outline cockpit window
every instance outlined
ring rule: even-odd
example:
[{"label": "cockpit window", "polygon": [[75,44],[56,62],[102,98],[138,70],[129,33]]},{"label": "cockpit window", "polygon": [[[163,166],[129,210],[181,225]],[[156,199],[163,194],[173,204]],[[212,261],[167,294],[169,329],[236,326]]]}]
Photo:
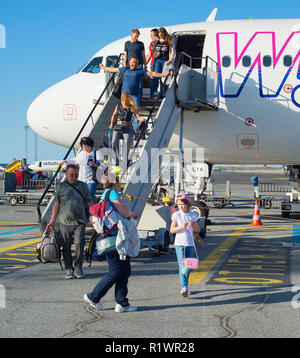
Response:
[{"label": "cockpit window", "polygon": [[95,74],[100,72],[99,64],[102,63],[103,58],[102,56],[100,57],[96,57],[91,60],[88,64],[88,65],[83,68],[82,72],[86,72]]},{"label": "cockpit window", "polygon": [[118,56],[112,55],[111,56],[107,56],[106,61],[106,66],[109,67],[117,67]]}]

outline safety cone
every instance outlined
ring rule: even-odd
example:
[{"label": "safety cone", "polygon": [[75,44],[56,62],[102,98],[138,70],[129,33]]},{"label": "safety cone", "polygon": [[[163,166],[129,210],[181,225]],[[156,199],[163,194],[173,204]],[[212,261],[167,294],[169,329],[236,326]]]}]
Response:
[{"label": "safety cone", "polygon": [[259,202],[257,199],[256,202],[254,212],[252,223],[249,225],[254,226],[263,226],[263,225],[260,219]]}]

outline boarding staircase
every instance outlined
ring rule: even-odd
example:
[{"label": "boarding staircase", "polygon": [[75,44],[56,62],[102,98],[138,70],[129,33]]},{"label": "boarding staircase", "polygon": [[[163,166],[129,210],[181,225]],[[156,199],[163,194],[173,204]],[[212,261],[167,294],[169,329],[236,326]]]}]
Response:
[{"label": "boarding staircase", "polygon": [[[167,148],[177,123],[183,115],[185,111],[218,110],[219,95],[218,90],[218,74],[216,62],[209,57],[202,58],[203,68],[192,69],[192,57],[190,67],[185,64],[180,65],[179,69],[174,73],[166,91],[164,91],[165,86],[161,83],[161,90],[156,99],[145,98],[145,88],[139,109],[139,113],[147,118],[146,140],[138,139],[129,156],[131,160],[128,170],[126,184],[123,190],[124,198],[128,207],[140,218],[146,205],[146,200],[140,200],[148,198],[153,187],[159,179],[159,173],[157,169],[161,163],[160,149]],[[108,129],[113,111],[119,99],[114,96],[112,84],[117,84],[121,80],[116,73],[112,73],[110,78],[105,88],[96,102],[87,119],[64,158],[67,158],[80,137],[84,129],[91,118],[96,108],[101,102],[102,98],[107,97],[100,114],[89,134],[94,140],[96,149],[103,147],[104,134]],[[43,230],[49,220],[54,198],[49,203],[42,215],[40,206],[49,188],[47,187],[37,206],[39,221]],[[182,58],[190,58],[187,54],[181,53]],[[60,168],[59,167],[52,180],[54,180]]]}]

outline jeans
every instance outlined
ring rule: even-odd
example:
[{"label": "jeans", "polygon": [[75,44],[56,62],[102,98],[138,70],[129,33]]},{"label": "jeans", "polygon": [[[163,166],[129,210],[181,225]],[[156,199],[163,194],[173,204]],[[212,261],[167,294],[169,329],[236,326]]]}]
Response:
[{"label": "jeans", "polygon": [[[139,122],[135,115],[133,113],[132,119],[133,123],[133,126],[134,134],[138,133],[137,132],[138,122]],[[140,103],[141,95],[137,96],[133,95],[131,95],[132,99],[133,99],[137,106],[138,109],[140,105]]]},{"label": "jeans", "polygon": [[193,257],[194,251],[194,247],[192,246],[175,246],[176,253],[177,257],[177,261],[179,266],[179,274],[181,286],[182,289],[188,287],[188,281],[191,270],[188,270],[188,272],[185,276],[181,271],[181,270],[184,258],[191,257]]},{"label": "jeans", "polygon": [[112,138],[112,148],[114,152],[115,158],[115,165],[119,166],[120,160],[120,140],[123,139],[123,145],[122,149],[123,159],[123,163],[122,168],[127,169],[128,159],[129,152],[133,142],[133,137],[134,133],[132,123],[127,123],[126,126],[125,130],[121,131],[113,131]]},{"label": "jeans", "polygon": [[127,297],[128,290],[127,286],[128,282],[128,278],[130,277],[131,273],[130,257],[126,255],[126,260],[120,260],[118,252],[116,250],[106,255],[106,258],[108,262],[108,271],[98,283],[95,287],[91,293],[87,294],[88,298],[94,302],[94,303],[98,303],[102,297],[106,294],[111,287],[115,284],[115,301],[123,307],[125,307],[129,305]]},{"label": "jeans", "polygon": [[97,199],[95,195],[97,187],[98,184],[94,182],[93,183],[89,183],[87,184],[91,195],[92,199],[94,203],[97,203]]},{"label": "jeans", "polygon": [[74,269],[81,269],[83,262],[84,247],[85,241],[85,224],[73,225],[66,225],[59,223],[60,232],[63,239],[63,257],[66,271],[73,268],[72,262],[72,258],[71,247],[73,239],[73,233],[74,235],[75,256],[74,265]]},{"label": "jeans", "polygon": [[[157,92],[159,84],[159,78],[153,78],[150,83],[150,96],[153,97],[154,93]],[[164,65],[166,62],[165,60],[155,59],[154,68],[154,72],[162,73]]]}]

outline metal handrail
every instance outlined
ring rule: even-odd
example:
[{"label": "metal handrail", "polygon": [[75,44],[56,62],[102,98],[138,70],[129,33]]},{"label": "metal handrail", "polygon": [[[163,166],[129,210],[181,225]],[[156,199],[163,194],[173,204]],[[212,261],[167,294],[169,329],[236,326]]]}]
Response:
[{"label": "metal handrail", "polygon": [[[187,52],[182,51],[180,54],[181,58],[181,63],[184,63],[183,58],[186,57],[189,59],[190,65],[191,70],[193,67],[192,61],[195,60],[200,60],[204,62],[206,64],[199,67],[205,71],[204,75],[207,79],[207,74],[208,62],[211,61],[215,66],[215,70],[217,74],[218,78],[218,82],[219,84],[219,79],[218,64],[216,61],[209,56],[201,57],[193,57],[186,53]],[[179,104],[179,102],[177,96],[177,86],[178,88],[177,79],[179,71],[178,67],[176,70],[175,77],[175,82],[176,86],[174,86],[175,96],[176,103]],[[207,81],[204,81],[204,98],[207,103]],[[219,104],[218,102],[217,107]],[[218,101],[219,103],[219,98]]]},{"label": "metal handrail", "polygon": [[[134,153],[138,146],[141,139],[147,132],[149,122],[151,117],[155,110],[158,103],[158,99],[165,97],[165,85],[168,77],[167,76],[164,80],[164,83],[160,78],[160,91],[156,99],[154,100],[153,105],[146,120],[145,121],[146,125],[143,131],[143,132],[140,133],[140,135],[133,148],[133,153]],[[132,164],[132,159],[129,159],[127,163],[127,167],[129,168],[133,163]]]},{"label": "metal handrail", "polygon": [[[84,123],[75,138],[63,159],[64,160],[66,160],[76,143],[87,124],[92,117],[92,115],[99,104],[103,96],[107,90],[109,86],[113,80],[116,74],[117,73],[112,73],[112,75],[93,107]],[[57,176],[61,168],[61,164],[60,164],[44,191],[41,197],[38,202],[37,206],[38,218],[38,222],[41,223],[41,212],[40,207],[43,200]],[[119,64],[123,53],[121,53],[118,58],[117,64]]]}]

